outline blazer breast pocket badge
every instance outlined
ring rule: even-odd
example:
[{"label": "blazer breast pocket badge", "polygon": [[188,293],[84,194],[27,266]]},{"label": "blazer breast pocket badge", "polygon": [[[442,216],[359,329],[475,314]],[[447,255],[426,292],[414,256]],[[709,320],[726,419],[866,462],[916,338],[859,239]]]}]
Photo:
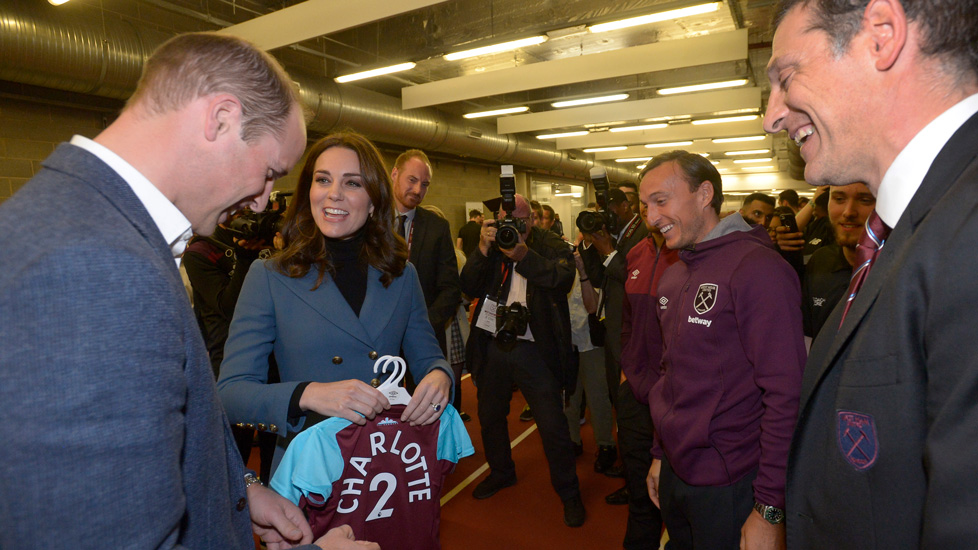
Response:
[{"label": "blazer breast pocket badge", "polygon": [[879,445],[874,418],[870,415],[852,411],[838,411],[837,436],[840,451],[848,464],[858,471],[863,471],[872,467],[875,463],[878,456]]}]

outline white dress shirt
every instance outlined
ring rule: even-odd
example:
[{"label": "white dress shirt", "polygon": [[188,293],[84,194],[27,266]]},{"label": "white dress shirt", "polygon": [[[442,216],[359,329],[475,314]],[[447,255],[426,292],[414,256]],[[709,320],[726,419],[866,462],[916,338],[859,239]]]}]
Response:
[{"label": "white dress shirt", "polygon": [[86,137],[74,135],[69,143],[91,153],[107,164],[111,168],[126,182],[146,209],[168,245],[179,268],[180,259],[192,234],[191,223],[176,206],[165,197],[149,180],[130,164],[108,148]]},{"label": "white dress shirt", "polygon": [[934,119],[915,136],[898,155],[886,172],[882,180],[877,194],[876,211],[887,226],[894,228],[925,177],[936,157],[956,131],[978,111],[978,93],[961,101]]}]

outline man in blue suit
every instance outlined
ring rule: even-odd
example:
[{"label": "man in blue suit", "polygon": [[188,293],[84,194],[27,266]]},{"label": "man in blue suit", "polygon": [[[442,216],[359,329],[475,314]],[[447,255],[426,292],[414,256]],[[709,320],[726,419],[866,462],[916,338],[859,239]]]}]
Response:
[{"label": "man in blue suit", "polygon": [[6,549],[72,546],[108,548],[253,548],[252,528],[274,548],[309,542],[312,533],[297,509],[258,483],[246,485],[244,468],[216,393],[207,354],[176,267],[191,232],[207,235],[236,208],[263,210],[274,180],[290,170],[305,148],[305,127],[297,93],[288,76],[273,58],[240,39],[208,33],[180,35],[163,44],[147,61],[135,93],[117,119],[93,140],[78,136],[58,147],[38,174],[0,208],[0,246],[8,260],[0,274],[0,338],[5,344],[0,356],[0,546]]},{"label": "man in blue suit", "polygon": [[769,133],[784,130],[799,144],[809,184],[842,186],[862,180],[876,197],[876,211],[867,218],[867,233],[876,239],[859,243],[869,259],[858,261],[853,284],[815,339],[805,370],[797,425],[787,463],[787,547],[793,549],[978,548],[978,478],[973,474],[978,457],[978,365],[976,256],[973,252],[978,233],[978,2],[954,0],[782,0],[776,8],[776,27],[768,73],[772,88],[764,124]]}]

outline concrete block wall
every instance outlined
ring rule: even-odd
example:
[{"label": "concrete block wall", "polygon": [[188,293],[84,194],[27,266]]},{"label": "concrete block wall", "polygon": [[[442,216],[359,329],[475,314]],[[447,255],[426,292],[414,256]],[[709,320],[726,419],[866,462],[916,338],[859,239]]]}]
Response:
[{"label": "concrete block wall", "polygon": [[41,169],[41,161],[51,154],[58,144],[69,140],[75,133],[92,138],[102,130],[107,122],[106,114],[100,112],[32,102],[2,97],[0,101],[0,203],[10,197],[34,175]]}]

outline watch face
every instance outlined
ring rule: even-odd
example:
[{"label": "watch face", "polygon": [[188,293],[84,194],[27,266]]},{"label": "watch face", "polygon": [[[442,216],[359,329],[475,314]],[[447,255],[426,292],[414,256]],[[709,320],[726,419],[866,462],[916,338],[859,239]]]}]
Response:
[{"label": "watch face", "polygon": [[768,522],[776,524],[781,522],[784,519],[784,515],[782,511],[776,508],[772,507],[768,507],[765,512],[764,517]]}]

